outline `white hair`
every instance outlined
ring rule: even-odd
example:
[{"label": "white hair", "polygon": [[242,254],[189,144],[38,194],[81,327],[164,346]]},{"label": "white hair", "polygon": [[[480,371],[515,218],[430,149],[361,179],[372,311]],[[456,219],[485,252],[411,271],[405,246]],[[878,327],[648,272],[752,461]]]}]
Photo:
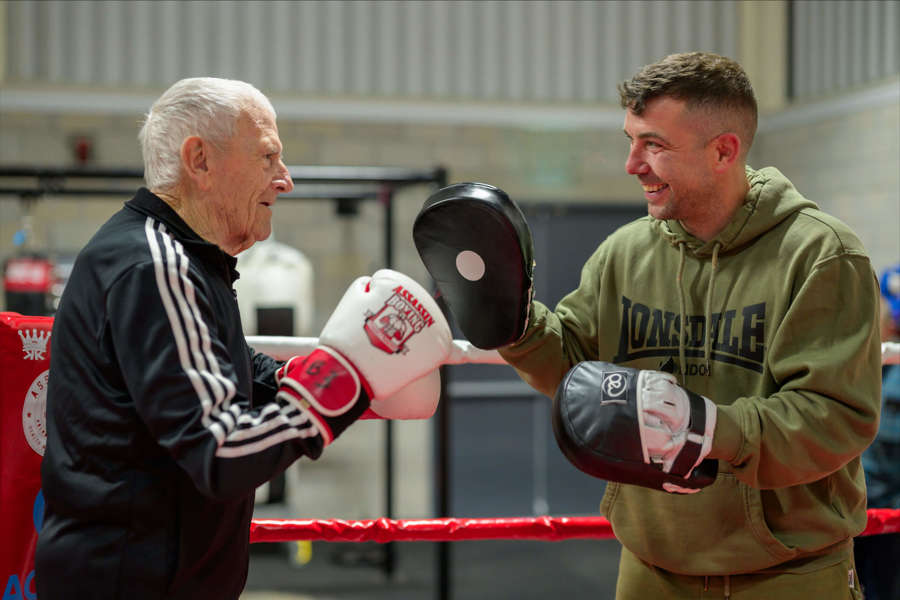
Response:
[{"label": "white hair", "polygon": [[220,148],[224,147],[235,131],[236,122],[242,111],[252,106],[259,106],[275,114],[274,108],[266,96],[251,84],[242,81],[207,77],[185,78],[175,83],[155,101],[145,118],[138,136],[142,148],[145,181],[149,189],[167,190],[177,186],[181,175],[181,148],[184,140],[191,136],[198,136]]}]

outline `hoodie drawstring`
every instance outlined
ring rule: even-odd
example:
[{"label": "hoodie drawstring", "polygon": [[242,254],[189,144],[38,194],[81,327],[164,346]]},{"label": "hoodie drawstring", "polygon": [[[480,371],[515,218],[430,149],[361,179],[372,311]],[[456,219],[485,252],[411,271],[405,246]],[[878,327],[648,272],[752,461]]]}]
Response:
[{"label": "hoodie drawstring", "polygon": [[713,290],[717,267],[718,254],[721,244],[717,242],[713,246],[711,262],[711,272],[708,285],[705,312],[706,331],[704,349],[704,353],[708,377],[711,374],[711,341],[713,332],[711,319]]},{"label": "hoodie drawstring", "polygon": [[[685,295],[683,284],[683,276],[686,259],[685,241],[678,241],[680,256],[677,277],[681,325],[681,334],[679,338],[679,358],[681,370],[681,383],[684,384],[687,370],[685,342],[689,334],[687,319]],[[711,272],[707,290],[705,306],[705,319],[706,327],[704,343],[704,355],[707,374],[711,373],[711,351],[712,327],[711,319],[714,284],[718,262],[718,254],[722,244],[717,242],[713,245],[711,264]]]},{"label": "hoodie drawstring", "polygon": [[680,252],[680,260],[676,278],[678,287],[681,325],[681,331],[679,337],[679,358],[681,374],[680,381],[682,385],[685,383],[687,369],[686,362],[685,339],[688,334],[687,322],[685,303],[685,295],[683,287],[683,275],[686,257],[685,250],[685,246],[686,242],[679,240],[678,245]]},{"label": "hoodie drawstring", "polygon": [[[723,575],[723,596],[724,600],[730,600],[731,595],[730,584],[730,575]],[[703,592],[709,592],[709,581],[710,575],[704,576]]]}]

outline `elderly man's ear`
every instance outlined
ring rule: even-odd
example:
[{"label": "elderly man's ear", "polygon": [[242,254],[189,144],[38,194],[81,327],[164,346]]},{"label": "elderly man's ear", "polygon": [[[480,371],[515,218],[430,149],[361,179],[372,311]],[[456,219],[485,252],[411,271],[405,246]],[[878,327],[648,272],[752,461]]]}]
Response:
[{"label": "elderly man's ear", "polygon": [[212,179],[209,167],[209,163],[210,157],[209,152],[211,148],[208,142],[197,136],[191,136],[184,140],[181,150],[182,167],[186,176],[192,183],[196,187],[201,190],[210,190],[212,183]]}]

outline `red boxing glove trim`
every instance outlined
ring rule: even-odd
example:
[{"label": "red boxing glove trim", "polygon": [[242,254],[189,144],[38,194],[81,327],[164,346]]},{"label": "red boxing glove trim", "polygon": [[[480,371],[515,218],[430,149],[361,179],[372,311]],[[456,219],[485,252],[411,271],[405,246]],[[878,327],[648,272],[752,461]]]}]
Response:
[{"label": "red boxing glove trim", "polygon": [[344,414],[353,407],[360,395],[362,388],[359,377],[350,363],[336,352],[326,347],[318,347],[297,366],[286,369],[281,378],[280,385],[289,388],[305,400],[319,414],[326,417],[335,417]]},{"label": "red boxing glove trim", "polygon": [[281,380],[287,372],[290,367],[290,364],[295,360],[304,360],[307,356],[301,356],[297,355],[292,357],[280,367],[275,371],[274,376],[276,385],[281,385]]},{"label": "red boxing glove trim", "polygon": [[352,364],[334,350],[320,346],[307,357],[293,357],[276,372],[276,380],[280,383],[277,397],[297,407],[322,437],[324,446],[329,445],[342,430],[357,417],[363,406],[353,411],[362,397],[367,407],[368,396],[363,397],[364,391],[363,383]]},{"label": "red boxing glove trim", "polygon": [[380,415],[379,415],[370,408],[367,408],[362,414],[359,418],[361,420],[365,420],[378,419],[383,420],[386,418]]}]

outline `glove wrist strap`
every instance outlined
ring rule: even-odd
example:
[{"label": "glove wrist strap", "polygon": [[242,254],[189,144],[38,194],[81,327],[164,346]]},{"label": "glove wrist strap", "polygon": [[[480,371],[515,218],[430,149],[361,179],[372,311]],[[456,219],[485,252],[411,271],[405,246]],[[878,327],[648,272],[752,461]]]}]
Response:
[{"label": "glove wrist strap", "polygon": [[346,359],[330,348],[319,346],[308,356],[299,360],[293,359],[285,365],[279,380],[280,387],[277,397],[294,405],[310,419],[322,437],[325,447],[329,444],[369,407],[370,397],[359,375]]},{"label": "glove wrist strap", "polygon": [[703,397],[685,388],[690,404],[690,421],[684,446],[673,463],[670,473],[682,477],[687,477],[698,461],[702,452],[706,423],[706,405]]}]

